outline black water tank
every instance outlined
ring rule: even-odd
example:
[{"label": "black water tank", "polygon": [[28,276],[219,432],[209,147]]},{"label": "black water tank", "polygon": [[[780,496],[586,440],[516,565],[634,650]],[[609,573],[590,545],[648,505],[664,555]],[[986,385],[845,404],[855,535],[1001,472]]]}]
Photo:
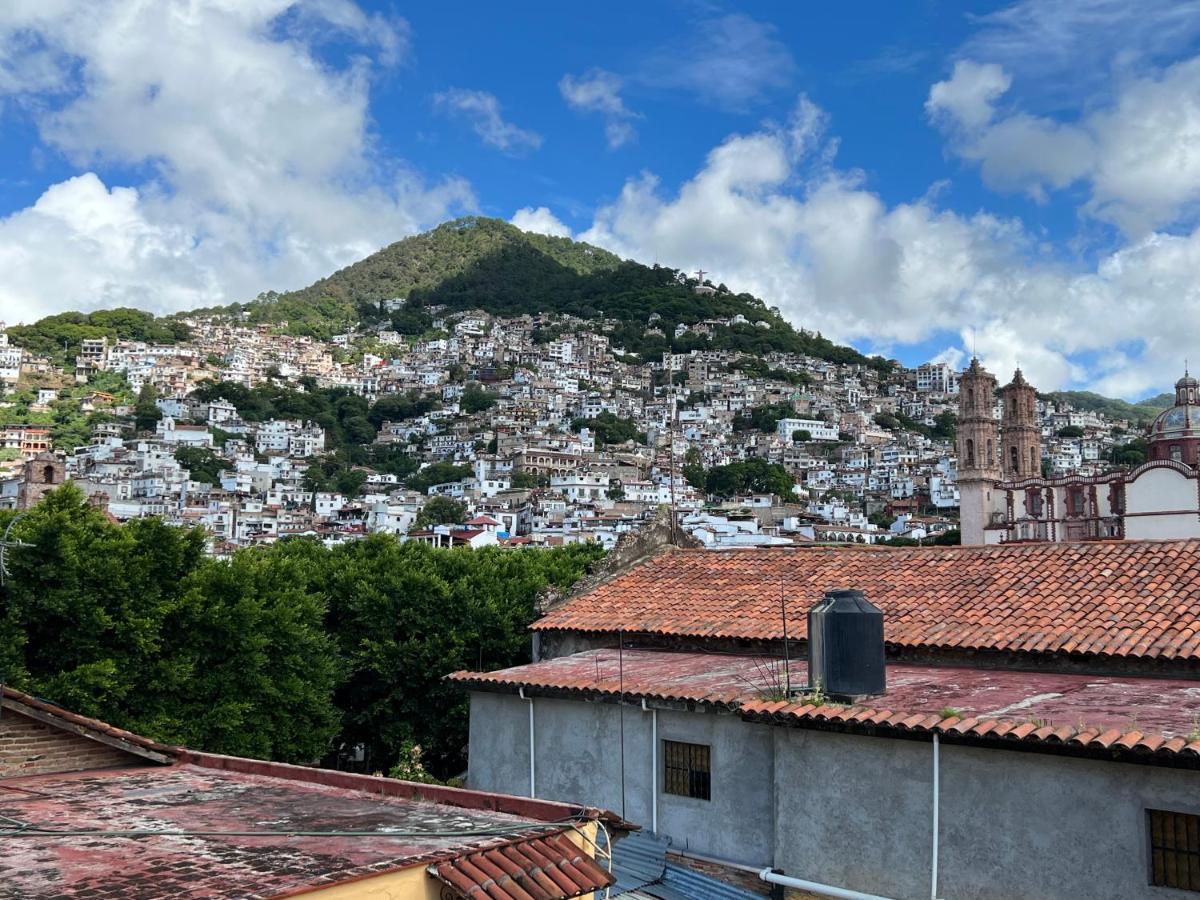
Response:
[{"label": "black water tank", "polygon": [[832,699],[844,701],[886,693],[883,612],[867,601],[862,591],[839,589],[826,592],[822,600],[811,608],[808,615],[809,680],[811,689],[819,687],[821,692]]}]

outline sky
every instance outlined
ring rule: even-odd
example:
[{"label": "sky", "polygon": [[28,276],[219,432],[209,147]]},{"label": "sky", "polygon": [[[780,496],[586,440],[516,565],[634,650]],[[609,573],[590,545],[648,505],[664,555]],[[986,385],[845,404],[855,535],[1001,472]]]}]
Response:
[{"label": "sky", "polygon": [[29,321],[54,312],[129,305],[159,312],[250,300],[262,291],[301,287],[396,240],[465,213],[502,217],[525,229],[575,237],[642,261],[679,267],[759,296],[798,325],[911,364],[938,359],[960,365],[973,353],[1004,379],[1018,364],[1040,389],[1087,389],[1135,400],[1168,389],[1200,347],[1200,0],[959,2],[743,4],[674,0],[611,3],[417,4],[347,0],[4,0],[0,5],[0,321]]}]

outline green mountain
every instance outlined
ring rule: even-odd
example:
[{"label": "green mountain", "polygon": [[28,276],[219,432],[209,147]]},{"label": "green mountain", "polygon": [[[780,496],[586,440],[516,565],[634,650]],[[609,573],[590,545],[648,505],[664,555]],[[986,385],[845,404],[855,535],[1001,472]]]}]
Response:
[{"label": "green mountain", "polygon": [[1162,410],[1174,404],[1174,394],[1161,394],[1133,404],[1123,400],[1110,398],[1091,392],[1081,391],[1060,391],[1040,395],[1043,399],[1058,403],[1064,402],[1079,410],[1099,412],[1111,419],[1126,419],[1140,426],[1148,425]]},{"label": "green mountain", "polygon": [[[797,331],[776,311],[748,293],[735,294],[722,285],[709,292],[696,293],[697,283],[676,270],[658,266],[649,267],[582,242],[525,232],[502,220],[468,216],[400,241],[297,292],[264,294],[244,308],[253,323],[286,323],[290,332],[328,338],[352,321],[388,322],[397,330],[415,335],[429,329],[434,307],[450,311],[478,309],[500,316],[567,314],[586,319],[611,318],[619,323],[610,335],[614,345],[648,357],[672,348],[680,353],[692,348],[737,349],[752,353],[803,352],[832,361],[869,364],[889,369],[884,359],[871,360],[852,348],[836,345],[820,336]],[[692,333],[675,340],[674,326],[714,318],[730,319],[741,314],[747,323],[717,329],[710,340]],[[381,302],[402,297],[408,301],[403,310],[388,312]],[[655,313],[661,335],[647,334],[648,319]]]}]

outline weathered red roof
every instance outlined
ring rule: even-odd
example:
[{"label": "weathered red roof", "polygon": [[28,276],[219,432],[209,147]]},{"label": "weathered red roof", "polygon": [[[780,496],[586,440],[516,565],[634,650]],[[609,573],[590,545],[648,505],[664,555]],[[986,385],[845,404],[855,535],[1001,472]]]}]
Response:
[{"label": "weathered red roof", "polygon": [[431,872],[465,899],[488,898],[492,900],[564,900],[601,890],[614,882],[613,877],[562,833],[512,842],[456,857],[430,867]]},{"label": "weathered red roof", "polygon": [[[1135,754],[1200,759],[1200,739],[1195,724],[1200,714],[1200,683],[1194,680],[1083,675],[894,663],[887,666],[887,692],[864,706],[777,699],[788,685],[782,660],[757,656],[668,651],[603,649],[589,651],[489,673],[458,672],[448,677],[468,688],[539,691],[567,695],[698,703],[734,711],[754,720],[803,725],[830,724],[889,732],[919,732],[1023,742],[1044,747],[1056,743],[1080,750],[1128,751]],[[792,689],[807,685],[807,662],[799,658],[788,667]]]},{"label": "weathered red roof", "polygon": [[[562,821],[565,805],[551,803],[542,819],[503,810],[508,806],[539,802],[478,793],[461,804],[441,802],[440,794],[453,789],[430,788],[430,798],[396,793],[424,787],[385,779],[262,763],[198,755],[213,765],[184,764],[101,770],[5,779],[0,796],[0,896],[82,898],[87,897],[162,898],[278,896],[356,880],[419,865],[439,864],[532,840],[555,849],[548,861],[581,880],[598,875],[574,863],[580,852],[572,843],[569,855],[555,839],[572,829]],[[299,777],[311,771],[314,781]],[[608,883],[596,881],[589,891]]]},{"label": "weathered red roof", "polygon": [[806,612],[829,588],[856,588],[885,612],[885,637],[890,644],[907,647],[1089,654],[1123,657],[1200,658],[1200,540],[1021,544],[989,547],[849,548],[816,547],[717,551],[672,549],[555,608],[532,626],[536,629],[778,640],[783,637],[780,600],[786,597],[788,634],[793,638],[806,638]]}]

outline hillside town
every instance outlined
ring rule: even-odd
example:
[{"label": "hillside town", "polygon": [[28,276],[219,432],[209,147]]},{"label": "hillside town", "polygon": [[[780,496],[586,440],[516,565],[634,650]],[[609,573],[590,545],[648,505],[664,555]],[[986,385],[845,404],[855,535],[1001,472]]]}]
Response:
[{"label": "hillside town", "polygon": [[[479,311],[449,313],[434,306],[431,327],[419,335],[352,323],[328,340],[288,334],[287,323],[252,325],[236,315],[192,315],[182,320],[191,336],[175,344],[86,338],[57,361],[16,345],[0,328],[0,508],[24,508],[68,478],[118,522],[155,515],[174,525],[203,527],[216,556],[293,536],[315,536],[330,545],[382,532],[439,546],[549,546],[592,541],[607,547],[667,509],[700,546],[719,548],[837,542],[868,544],[952,540],[958,529],[959,497],[956,437],[960,371],[946,360],[916,366],[839,363],[804,355],[702,349],[716,332],[749,323],[741,316],[676,325],[674,339],[691,332],[702,348],[643,360],[612,341],[618,322],[555,315],[502,318]],[[1040,476],[1099,476],[1113,467],[1114,449],[1139,435],[1138,423],[1037,398],[1031,415],[1039,433]],[[246,399],[264,391],[350,397],[367,416],[341,420],[342,443],[371,451],[345,457],[324,422],[266,415]],[[404,310],[404,298],[381,303],[387,313]],[[662,323],[652,313],[644,329],[662,334]]]}]

